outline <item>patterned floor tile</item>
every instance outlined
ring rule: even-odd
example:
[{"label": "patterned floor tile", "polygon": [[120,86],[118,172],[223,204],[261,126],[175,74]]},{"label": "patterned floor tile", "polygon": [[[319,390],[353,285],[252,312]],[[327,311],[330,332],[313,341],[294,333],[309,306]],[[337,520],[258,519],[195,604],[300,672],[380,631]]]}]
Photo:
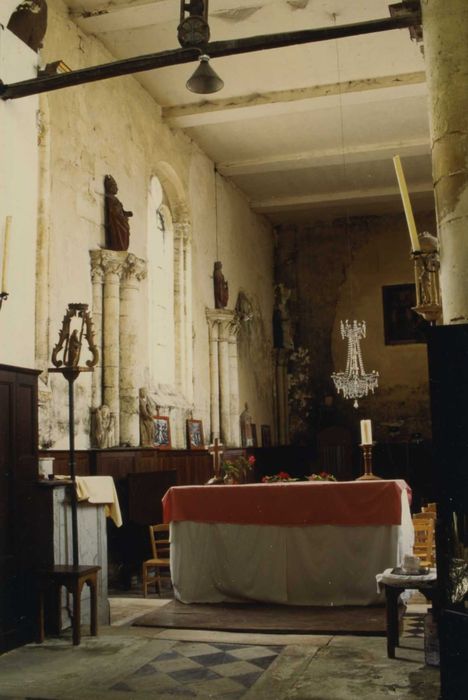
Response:
[{"label": "patterned floor tile", "polygon": [[221,676],[226,677],[234,677],[252,673],[258,673],[258,668],[251,663],[246,661],[238,660],[231,663],[226,663],[219,665],[213,666],[212,670],[217,673]]},{"label": "patterned floor tile", "polygon": [[150,692],[178,697],[197,698],[221,700],[240,700],[247,690],[251,688],[282,651],[283,647],[276,647],[239,644],[188,642],[177,642],[171,649],[160,654],[112,687],[112,690],[120,691],[125,698],[125,693]]}]

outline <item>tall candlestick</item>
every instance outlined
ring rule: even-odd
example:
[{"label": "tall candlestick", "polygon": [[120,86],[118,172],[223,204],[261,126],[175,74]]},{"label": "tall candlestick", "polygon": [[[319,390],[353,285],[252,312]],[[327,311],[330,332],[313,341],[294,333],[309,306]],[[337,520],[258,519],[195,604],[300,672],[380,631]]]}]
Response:
[{"label": "tall candlestick", "polygon": [[408,228],[413,252],[419,251],[420,249],[419,240],[413,213],[404,174],[401,163],[400,157],[398,155],[393,157],[393,161],[397,178],[404,210]]},{"label": "tall candlestick", "polygon": [[9,245],[12,216],[7,216],[5,220],[4,242],[3,249],[2,274],[1,293],[7,293],[7,273],[9,250]]},{"label": "tall candlestick", "polygon": [[371,420],[365,419],[360,421],[361,435],[361,445],[372,445],[372,427]]}]

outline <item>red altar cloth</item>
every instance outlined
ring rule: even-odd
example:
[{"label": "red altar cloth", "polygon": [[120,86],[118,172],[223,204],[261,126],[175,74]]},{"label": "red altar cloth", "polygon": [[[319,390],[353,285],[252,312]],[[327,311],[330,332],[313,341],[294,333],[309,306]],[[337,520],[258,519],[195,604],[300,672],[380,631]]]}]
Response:
[{"label": "red altar cloth", "polygon": [[296,526],[307,525],[401,525],[401,491],[406,488],[410,497],[410,489],[404,481],[383,481],[338,482],[294,482],[265,484],[191,486],[178,486],[170,488],[162,499],[163,505],[164,522],[187,521],[210,523],[225,523]]}]

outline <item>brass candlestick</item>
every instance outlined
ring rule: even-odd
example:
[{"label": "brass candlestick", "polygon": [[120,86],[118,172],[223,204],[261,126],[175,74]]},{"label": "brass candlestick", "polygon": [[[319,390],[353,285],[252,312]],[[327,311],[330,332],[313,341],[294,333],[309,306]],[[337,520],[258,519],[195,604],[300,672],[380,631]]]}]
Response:
[{"label": "brass candlestick", "polygon": [[382,478],[373,474],[372,469],[372,451],[374,443],[369,444],[360,444],[363,453],[364,469],[364,474],[355,480],[379,480]]}]

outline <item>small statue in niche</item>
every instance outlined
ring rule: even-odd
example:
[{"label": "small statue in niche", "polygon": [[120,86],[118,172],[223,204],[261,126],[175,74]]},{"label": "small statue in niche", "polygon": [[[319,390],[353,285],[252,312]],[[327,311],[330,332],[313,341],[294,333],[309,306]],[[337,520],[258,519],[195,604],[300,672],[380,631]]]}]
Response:
[{"label": "small statue in niche", "polygon": [[115,446],[116,442],[115,429],[115,415],[110,410],[109,405],[104,404],[95,410],[94,421],[94,444],[100,448],[107,448]]},{"label": "small statue in niche", "polygon": [[220,309],[227,307],[229,296],[228,282],[225,279],[222,270],[222,263],[218,261],[214,263],[214,270],[213,274],[214,286],[215,308]]},{"label": "small statue in niche", "polygon": [[104,179],[105,197],[105,226],[106,248],[110,250],[123,251],[128,251],[130,234],[130,228],[128,219],[133,216],[133,212],[124,210],[123,205],[117,197],[118,188],[115,179],[110,175],[106,175]]},{"label": "small statue in niche", "polygon": [[241,439],[242,447],[246,447],[253,446],[252,418],[249,412],[248,408],[248,404],[246,401],[244,411],[240,414],[240,419]]},{"label": "small statue in niche", "polygon": [[155,403],[151,398],[145,388],[139,388],[139,406],[140,428],[140,446],[152,446],[155,444],[154,435],[154,418],[157,412]]},{"label": "small statue in niche", "polygon": [[65,365],[69,367],[77,367],[79,364],[80,355],[81,351],[81,342],[76,328],[71,334],[68,341],[67,357],[66,358]]},{"label": "small statue in niche", "polygon": [[46,0],[23,0],[17,7],[10,17],[7,28],[34,51],[37,53],[42,46],[42,41],[45,35],[47,27],[47,5]]}]

